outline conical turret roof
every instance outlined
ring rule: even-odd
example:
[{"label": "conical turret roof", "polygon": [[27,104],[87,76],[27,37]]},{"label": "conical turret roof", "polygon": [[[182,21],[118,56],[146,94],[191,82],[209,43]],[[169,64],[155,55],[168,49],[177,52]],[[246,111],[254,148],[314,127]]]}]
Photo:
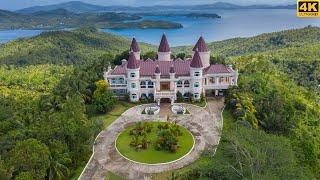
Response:
[{"label": "conical turret roof", "polygon": [[192,60],[190,64],[190,67],[195,68],[202,68],[203,66],[200,55],[198,49],[196,49]]},{"label": "conical turret roof", "polygon": [[139,68],[139,64],[138,61],[137,61],[133,51],[130,51],[129,57],[127,65],[128,70],[129,69],[137,69]]},{"label": "conical turret roof", "polygon": [[168,43],[167,38],[165,34],[163,34],[161,40],[158,50],[158,52],[170,52],[170,48]]},{"label": "conical turret roof", "polygon": [[155,70],[155,74],[160,74],[161,72],[159,66],[160,65],[157,65]]},{"label": "conical turret roof", "polygon": [[209,49],[206,44],[204,38],[201,36],[197,42],[193,49],[193,51],[196,51],[197,48],[199,52],[208,52],[209,50]]},{"label": "conical turret roof", "polygon": [[139,52],[140,50],[140,49],[137,42],[135,38],[133,38],[131,43],[130,50],[131,51],[135,52]]}]

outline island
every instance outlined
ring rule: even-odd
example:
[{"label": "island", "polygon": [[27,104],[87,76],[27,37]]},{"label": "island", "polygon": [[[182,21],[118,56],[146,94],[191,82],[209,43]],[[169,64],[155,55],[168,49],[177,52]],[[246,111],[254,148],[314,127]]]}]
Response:
[{"label": "island", "polygon": [[107,27],[104,28],[117,29],[128,29],[132,28],[137,29],[176,29],[183,28],[183,25],[179,23],[169,21],[157,20],[141,20],[143,21],[134,22],[130,22],[122,23],[124,22],[118,23],[112,23]]},{"label": "island", "polygon": [[184,27],[181,24],[174,22],[162,20],[150,20],[144,19],[143,21],[141,16],[135,14],[121,13],[110,12],[92,13],[76,13],[68,11],[64,9],[58,9],[50,11],[40,11],[29,14],[18,13],[4,10],[0,10],[0,29],[4,30],[13,29],[27,29],[50,30],[74,28],[89,26],[93,26],[99,28],[110,28],[114,29],[125,28],[149,28],[172,29],[180,28]]}]

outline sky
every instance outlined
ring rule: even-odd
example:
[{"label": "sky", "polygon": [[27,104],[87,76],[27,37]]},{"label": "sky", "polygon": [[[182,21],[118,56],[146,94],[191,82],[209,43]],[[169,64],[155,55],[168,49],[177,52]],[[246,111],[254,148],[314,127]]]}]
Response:
[{"label": "sky", "polygon": [[[263,4],[272,4],[277,5],[290,4],[294,4],[296,0],[235,0],[181,0],[79,0],[87,3],[107,6],[112,5],[136,6],[140,6],[163,5],[171,5],[180,4],[184,5],[191,4],[189,5],[196,4],[206,4],[218,2],[227,2],[240,5]],[[34,6],[38,6],[54,4],[67,2],[72,0],[0,0],[0,9],[15,10],[28,7]]]}]

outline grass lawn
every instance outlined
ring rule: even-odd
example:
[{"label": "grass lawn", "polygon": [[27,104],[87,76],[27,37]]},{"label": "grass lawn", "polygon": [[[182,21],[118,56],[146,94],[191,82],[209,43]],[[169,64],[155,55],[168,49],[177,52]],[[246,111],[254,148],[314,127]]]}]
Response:
[{"label": "grass lawn", "polygon": [[[151,179],[154,180],[162,180],[173,179],[174,175],[187,172],[198,166],[203,166],[209,164],[210,159],[201,156],[200,158],[193,163],[189,165],[177,170],[173,170],[155,174],[153,174]],[[228,129],[230,129],[231,124],[233,120],[233,118],[228,110],[225,110],[223,113],[223,133],[227,133]],[[219,148],[218,146],[217,154],[215,154],[214,158],[219,158],[219,152],[218,154]]]},{"label": "grass lawn", "polygon": [[200,107],[205,107],[206,105],[206,101],[199,102],[201,101],[197,102],[198,101],[195,102],[191,102],[189,103]]},{"label": "grass lawn", "polygon": [[[90,118],[91,121],[95,121],[99,119],[101,119],[103,122],[103,126],[104,130],[106,128],[112,123],[123,113],[130,108],[135,106],[139,104],[137,104],[124,102],[119,102],[111,111],[103,115],[93,116],[95,117]],[[78,178],[83,170],[87,162],[84,162],[83,165],[79,166],[74,174],[71,179],[74,180],[78,179]]]},{"label": "grass lawn", "polygon": [[107,180],[126,180],[126,179],[113,173],[109,171],[105,177],[104,179]]},{"label": "grass lawn", "polygon": [[179,159],[190,151],[194,143],[192,134],[186,129],[180,126],[180,129],[183,135],[178,137],[178,145],[180,146],[177,151],[178,152],[173,153],[168,151],[157,151],[155,148],[155,142],[157,135],[157,125],[162,122],[152,122],[153,127],[152,132],[148,134],[148,138],[151,142],[148,149],[144,150],[136,151],[134,147],[130,146],[130,144],[132,137],[129,133],[131,129],[135,128],[135,125],[126,129],[121,133],[116,141],[116,145],[121,154],[130,159],[138,162],[151,164],[162,163],[173,161]]},{"label": "grass lawn", "polygon": [[119,102],[111,111],[103,115],[100,115],[92,117],[91,120],[95,121],[96,120],[101,119],[103,122],[103,126],[104,130],[106,128],[112,123],[123,113],[130,108],[135,106],[138,104],[131,103]]}]

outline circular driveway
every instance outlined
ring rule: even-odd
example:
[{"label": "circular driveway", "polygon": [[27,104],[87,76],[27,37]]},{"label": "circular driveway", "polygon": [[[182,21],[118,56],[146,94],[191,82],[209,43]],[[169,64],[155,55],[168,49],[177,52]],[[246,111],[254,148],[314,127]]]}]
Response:
[{"label": "circular driveway", "polygon": [[153,165],[141,164],[129,161],[121,156],[115,149],[115,141],[119,133],[120,133],[126,128],[139,121],[167,121],[167,117],[143,115],[141,113],[145,106],[145,105],[136,106],[126,111],[113,123],[99,134],[94,144],[94,152],[86,167],[81,175],[78,179],[103,179],[109,170],[110,171],[118,175],[131,179],[144,179],[149,177],[153,173],[157,173],[170,170],[178,169],[190,164],[199,158],[200,155],[203,150],[208,147],[213,147],[218,145],[222,126],[221,113],[223,102],[209,101],[207,108],[202,108],[187,104],[182,104],[188,109],[190,113],[189,115],[181,115],[169,118],[173,121],[189,130],[193,135],[195,139],[194,147],[190,153],[183,158],[171,163],[165,164]]}]

